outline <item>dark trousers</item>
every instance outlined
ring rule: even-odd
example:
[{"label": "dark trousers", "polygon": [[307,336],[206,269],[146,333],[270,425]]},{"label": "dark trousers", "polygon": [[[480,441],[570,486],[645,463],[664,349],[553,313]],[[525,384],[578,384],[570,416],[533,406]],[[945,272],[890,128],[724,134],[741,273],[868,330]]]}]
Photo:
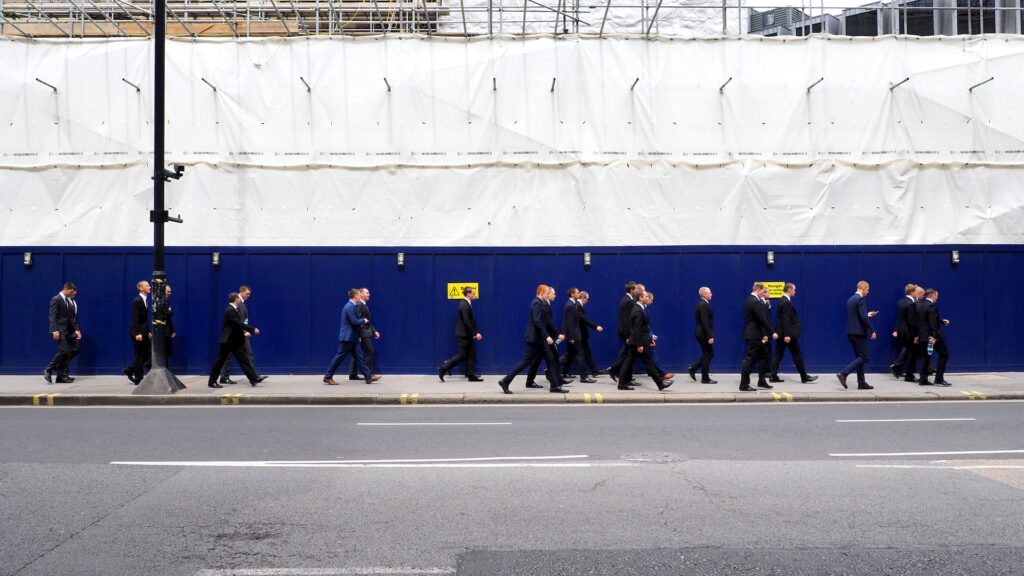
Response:
[{"label": "dark trousers", "polygon": [[365,375],[368,380],[371,375],[369,368],[366,366],[363,354],[363,350],[357,341],[340,341],[338,351],[336,355],[333,359],[324,375],[324,379],[331,379],[344,360],[350,356],[354,356],[357,364],[357,369]]},{"label": "dark trousers", "polygon": [[244,344],[239,344],[221,343],[219,346],[219,352],[209,376],[209,383],[215,382],[223,367],[229,360],[230,356],[233,355],[251,384],[258,378],[257,373],[246,352]]},{"label": "dark trousers", "polygon": [[141,341],[132,338],[132,343],[134,351],[134,358],[132,363],[128,366],[129,378],[136,380],[141,380],[144,375],[144,368],[151,363],[151,341],[149,335],[143,334]]},{"label": "dark trousers", "polygon": [[711,360],[714,358],[713,345],[708,343],[707,340],[699,337],[695,337],[699,344],[701,349],[701,357],[694,361],[690,366],[694,368],[699,367],[701,374],[701,381],[706,382],[710,380],[709,372]]},{"label": "dark trousers", "polygon": [[755,361],[758,365],[758,384],[766,384],[766,378],[769,367],[768,345],[760,339],[753,340],[749,339],[745,341],[746,343],[746,348],[741,370],[740,387],[745,387],[750,385],[750,377]]},{"label": "dark trousers", "polygon": [[[538,357],[531,363],[527,377],[527,383],[535,382],[536,375],[539,369],[542,357]],[[555,381],[559,380],[559,370],[555,370],[555,376],[549,373],[553,367],[545,356],[545,377],[550,381]],[[558,353],[556,344],[544,345],[550,350],[551,358],[556,362],[555,369],[558,366]]]},{"label": "dark trousers", "polygon": [[617,375],[621,370],[622,366],[629,354],[629,347],[626,343],[626,338],[620,336],[620,340],[622,341],[623,345],[615,359],[609,368],[609,375]]},{"label": "dark trousers", "polygon": [[635,346],[629,346],[627,352],[627,356],[621,367],[619,374],[619,385],[623,386],[628,384],[633,380],[634,364],[639,359],[643,364],[647,374],[661,387],[663,380],[656,363],[651,346],[644,346],[644,352],[639,352]]},{"label": "dark trousers", "polygon": [[[934,373],[935,381],[943,381],[945,369],[949,356],[948,348],[944,336],[940,333],[933,346],[933,352],[938,358]],[[926,371],[929,367],[931,357],[927,352],[927,338],[920,343],[917,353],[920,360],[920,370],[921,380],[927,380],[927,373]]]},{"label": "dark trousers", "polygon": [[839,373],[846,375],[856,372],[858,384],[866,384],[864,372],[864,366],[869,362],[869,350],[866,336],[860,335],[847,335],[856,358]]},{"label": "dark trousers", "polygon": [[[360,345],[364,354],[364,362],[367,368],[372,373],[365,373],[362,377],[367,378],[373,375],[374,366],[375,350],[372,336],[368,337],[360,337]],[[354,357],[350,363],[349,378],[357,378],[357,363]]]},{"label": "dark trousers", "polygon": [[462,338],[456,337],[459,349],[456,355],[444,361],[440,368],[440,372],[447,372],[460,363],[465,362],[466,366],[465,373],[467,377],[477,376],[475,366],[476,356],[475,347],[476,341],[472,338]]},{"label": "dark trousers", "polygon": [[506,385],[516,376],[529,367],[533,366],[536,362],[539,368],[539,362],[542,358],[546,365],[547,369],[545,373],[551,387],[553,388],[558,386],[557,373],[557,359],[553,351],[553,346],[546,345],[546,342],[538,343],[526,343],[526,351],[523,357],[519,362],[502,380]]},{"label": "dark trousers", "polygon": [[[244,346],[244,351],[247,356],[250,365],[255,366],[255,362],[251,344],[251,338],[246,338]],[[224,364],[220,374],[221,379],[225,379],[229,377],[230,360]],[[168,342],[170,342],[170,338],[168,338]],[[242,366],[240,362],[238,366]]]},{"label": "dark trousers", "polygon": [[69,365],[71,361],[79,352],[79,342],[75,337],[73,332],[69,334],[62,334],[57,344],[57,352],[46,367],[46,371],[54,373],[59,376],[69,376]]},{"label": "dark trousers", "polygon": [[800,374],[802,380],[806,380],[807,378],[804,362],[797,337],[791,337],[787,344],[781,336],[777,341],[771,368],[771,377],[777,378],[780,363],[787,348],[789,349],[795,366]]},{"label": "dark trousers", "polygon": [[578,364],[580,378],[586,378],[589,374],[589,367],[586,360],[586,351],[583,340],[578,339],[573,342],[567,342],[567,352],[559,360],[560,367],[563,374],[568,374],[572,367],[574,361]]},{"label": "dark trousers", "polygon": [[581,340],[584,353],[584,357],[586,364],[590,370],[590,374],[597,374],[599,370],[594,360],[592,352],[589,343],[588,339],[585,338]]},{"label": "dark trousers", "polygon": [[906,380],[914,380],[914,375],[918,358],[919,345],[913,342],[913,338],[903,338],[903,347],[900,354],[895,363],[903,373]]}]

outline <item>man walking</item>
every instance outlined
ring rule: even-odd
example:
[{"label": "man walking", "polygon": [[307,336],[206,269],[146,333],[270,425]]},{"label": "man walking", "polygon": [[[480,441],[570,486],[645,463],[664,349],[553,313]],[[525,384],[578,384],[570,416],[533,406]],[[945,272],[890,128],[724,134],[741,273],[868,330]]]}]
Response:
[{"label": "man walking", "polygon": [[472,301],[478,297],[474,288],[467,286],[462,290],[464,298],[458,303],[455,328],[455,336],[459,350],[457,354],[442,363],[437,374],[443,383],[445,374],[460,363],[465,362],[465,373],[469,382],[480,382],[484,380],[476,372],[476,342],[482,340],[482,335],[477,331],[472,305]]},{"label": "man walking", "polygon": [[907,382],[917,382],[913,374],[916,369],[916,361],[918,356],[919,338],[919,324],[917,303],[924,295],[923,289],[913,284],[907,284],[905,288],[905,296],[900,299],[897,304],[896,324],[892,336],[897,339],[901,345],[901,350],[894,363],[889,366],[891,371],[895,378],[903,377]]},{"label": "man walking", "polygon": [[365,324],[369,324],[369,320],[365,318],[359,318],[356,312],[357,305],[361,300],[361,289],[353,288],[348,291],[348,301],[343,307],[341,318],[341,324],[338,337],[339,341],[338,351],[329,366],[323,378],[324,384],[333,385],[339,384],[332,377],[348,356],[355,356],[358,370],[365,375],[367,384],[373,383],[381,378],[372,374],[370,369],[366,366],[362,348],[359,344],[359,327]]},{"label": "man walking", "polygon": [[713,311],[710,304],[713,295],[710,287],[701,287],[698,292],[699,298],[695,311],[695,337],[701,347],[701,357],[693,361],[688,368],[688,372],[692,380],[696,381],[696,372],[699,366],[701,373],[701,384],[717,384],[716,380],[711,379],[709,375],[710,363],[714,355],[713,349],[714,341],[714,332]]},{"label": "man walking", "polygon": [[580,383],[596,383],[595,379],[589,377],[583,341],[583,332],[586,328],[582,321],[580,314],[582,307],[578,304],[579,290],[572,286],[567,292],[568,298],[563,308],[563,320],[562,329],[568,344],[566,354],[559,359],[560,374],[565,375],[569,372],[574,360],[579,364]]},{"label": "man walking", "polygon": [[792,298],[796,293],[796,286],[792,283],[785,283],[783,295],[780,301],[777,314],[775,329],[779,339],[777,342],[772,364],[770,381],[777,383],[784,381],[778,375],[779,366],[785,351],[788,347],[803,384],[815,381],[819,377],[806,374],[803,357],[800,349],[798,340],[801,335],[800,321],[796,310],[792,302]]},{"label": "man walking", "polygon": [[[542,309],[543,315],[543,323],[547,328],[548,335],[555,340],[549,347],[553,358],[558,359],[559,355],[556,345],[561,343],[565,337],[554,324],[552,305],[556,297],[556,292],[554,286],[549,286],[542,301],[544,305]],[[529,369],[525,386],[528,388],[543,388],[534,382],[541,362],[542,358],[538,356],[534,360]],[[560,386],[568,385],[572,380],[561,376],[559,371],[556,370],[555,375],[544,374],[549,379],[556,378]],[[546,370],[552,369],[551,366],[546,365]]]},{"label": "man walking", "polygon": [[[250,287],[246,285],[241,285],[238,291],[238,310],[244,324],[248,324],[249,320],[248,303],[252,295],[252,291]],[[250,333],[246,333],[243,350],[248,357],[250,364],[255,368],[255,362],[251,344],[251,337]],[[224,364],[220,376],[219,383],[224,384],[233,384],[236,382],[231,379],[229,374],[230,360]]]},{"label": "man walking", "polygon": [[148,281],[142,280],[137,283],[138,295],[131,301],[131,316],[130,333],[132,340],[134,355],[133,362],[122,371],[133,384],[137,385],[143,379],[145,366],[149,364],[151,356],[151,332],[149,324],[149,312],[151,287]]},{"label": "man walking", "polygon": [[[367,304],[370,298],[370,291],[366,288],[360,288],[361,297],[356,309],[357,317],[366,319],[368,322],[358,327],[359,341],[364,354],[365,364],[370,371],[374,373],[375,367],[375,351],[373,340],[380,339],[380,333],[372,323],[370,312]],[[357,373],[357,367],[354,357],[350,364],[349,380],[358,380],[363,379]]]},{"label": "man walking", "polygon": [[673,384],[673,380],[662,378],[651,351],[656,345],[656,339],[650,329],[647,307],[654,302],[654,293],[645,291],[634,306],[631,312],[629,322],[630,331],[627,337],[628,355],[622,366],[618,381],[617,389],[631,391],[635,389],[632,384],[634,364],[638,359],[642,361],[647,373],[655,382],[659,390],[664,390]]},{"label": "man walking", "polygon": [[778,335],[772,331],[768,306],[765,300],[767,289],[763,283],[755,282],[752,288],[752,292],[744,302],[744,316],[745,322],[743,336],[746,343],[746,348],[741,370],[739,391],[757,391],[750,384],[750,376],[754,362],[758,363],[759,373],[758,388],[772,389],[766,378],[769,368],[768,346],[769,338],[777,339]]},{"label": "man walking", "polygon": [[643,286],[631,280],[625,283],[625,294],[620,301],[618,309],[617,326],[617,334],[623,343],[622,347],[616,358],[608,369],[609,376],[615,381],[617,381],[622,365],[629,353],[629,347],[626,341],[628,339],[630,328],[630,317],[633,309],[638,299],[639,294],[643,292]]},{"label": "man walking", "polygon": [[[544,360],[547,369],[545,373],[550,385],[550,392],[557,393],[568,393],[566,389],[562,388],[558,379],[558,367],[557,358],[553,351],[556,339],[551,336],[551,330],[557,331],[549,320],[545,320],[545,307],[550,308],[546,300],[554,298],[554,289],[542,284],[537,287],[535,299],[531,302],[529,310],[528,321],[524,338],[526,349],[524,356],[514,368],[498,382],[504,394],[511,394],[509,387],[512,380],[525,369],[533,364],[536,359],[540,358]],[[564,335],[558,334],[557,341],[564,339]]]},{"label": "man walking", "polygon": [[870,287],[867,281],[858,281],[856,292],[846,302],[847,318],[847,335],[856,358],[851,363],[836,375],[843,388],[847,389],[847,376],[856,371],[858,384],[858,389],[874,389],[866,381],[864,374],[864,366],[869,360],[869,352],[867,339],[875,340],[877,336],[869,319],[877,315],[877,311],[867,311],[866,300]]},{"label": "man walking", "polygon": [[66,281],[61,291],[50,300],[48,318],[51,337],[57,344],[57,352],[44,370],[44,378],[47,383],[52,383],[55,374],[57,383],[69,383],[74,382],[74,378],[69,375],[69,365],[72,359],[78,354],[81,335],[78,319],[78,313],[77,304],[74,299],[77,294],[77,289],[74,283]]},{"label": "man walking", "polygon": [[208,380],[208,386],[212,388],[223,388],[217,381],[218,376],[221,372],[223,366],[229,359],[233,355],[249,381],[250,385],[254,387],[267,377],[258,375],[248,356],[245,351],[246,335],[251,334],[259,334],[259,329],[243,322],[239,308],[239,293],[231,292],[228,296],[228,304],[225,309],[222,318],[222,325],[219,340],[219,353],[211,369]]},{"label": "man walking", "polygon": [[580,320],[581,334],[581,338],[584,355],[584,360],[592,375],[597,376],[600,372],[594,360],[589,342],[590,330],[593,329],[599,332],[603,332],[603,327],[597,324],[589,318],[584,308],[589,301],[589,293],[585,291],[580,291],[577,301],[578,314]]},{"label": "man walking", "polygon": [[919,335],[922,349],[919,353],[921,358],[921,372],[920,385],[930,385],[934,384],[928,381],[927,373],[930,356],[928,346],[932,346],[932,351],[938,355],[938,360],[936,364],[934,386],[951,386],[949,382],[944,379],[944,374],[949,356],[948,348],[942,330],[943,326],[949,326],[949,319],[942,319],[937,304],[940,295],[935,288],[928,288],[924,294],[924,298],[919,305],[919,321],[921,328]]}]

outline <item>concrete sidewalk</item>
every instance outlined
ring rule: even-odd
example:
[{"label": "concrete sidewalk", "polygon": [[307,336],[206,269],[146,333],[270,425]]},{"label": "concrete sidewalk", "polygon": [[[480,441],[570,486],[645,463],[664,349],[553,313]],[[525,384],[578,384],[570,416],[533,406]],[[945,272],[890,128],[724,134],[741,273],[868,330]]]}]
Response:
[{"label": "concrete sidewalk", "polygon": [[1024,399],[1024,373],[955,373],[946,375],[952,387],[921,386],[895,379],[889,374],[870,374],[867,381],[875,386],[875,390],[857,390],[851,377],[851,389],[844,391],[833,374],[822,374],[817,382],[802,385],[796,375],[783,375],[787,382],[774,385],[775,389],[755,392],[738,392],[739,374],[717,374],[718,384],[706,385],[695,383],[685,373],[676,376],[674,386],[660,392],[648,378],[640,378],[641,387],[631,392],[617,390],[615,384],[605,375],[592,384],[571,383],[569,394],[553,394],[544,389],[525,389],[523,375],[513,380],[511,396],[501,393],[497,375],[487,375],[484,382],[471,383],[461,376],[448,377],[442,384],[435,375],[384,375],[380,381],[369,385],[362,381],[339,380],[340,386],[326,386],[319,375],[273,375],[255,388],[242,382],[219,389],[207,388],[205,376],[179,376],[188,388],[173,395],[163,396],[132,395],[134,387],[123,376],[80,376],[73,384],[47,384],[41,376],[0,376],[0,405],[48,406],[121,405],[230,405],[242,404],[309,405],[468,404],[665,403],[846,401],[1005,400]]}]

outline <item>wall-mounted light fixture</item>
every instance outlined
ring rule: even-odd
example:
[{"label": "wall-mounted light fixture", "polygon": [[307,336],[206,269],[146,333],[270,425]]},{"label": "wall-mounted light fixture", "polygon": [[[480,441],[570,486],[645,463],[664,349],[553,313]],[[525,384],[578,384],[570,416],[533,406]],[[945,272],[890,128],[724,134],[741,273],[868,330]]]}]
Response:
[{"label": "wall-mounted light fixture", "polygon": [[766,257],[766,261],[768,266],[771,266],[775,264],[775,255],[774,251],[767,251]]},{"label": "wall-mounted light fixture", "polygon": [[951,253],[951,264],[956,265],[960,263],[960,252],[957,250],[953,250]]},{"label": "wall-mounted light fixture", "polygon": [[588,270],[591,268],[592,260],[592,256],[590,252],[584,252],[583,255],[583,262],[584,268]]},{"label": "wall-mounted light fixture", "polygon": [[396,259],[399,270],[403,270],[405,266],[405,252],[399,252]]},{"label": "wall-mounted light fixture", "polygon": [[218,252],[213,252],[211,262],[213,267],[219,267],[220,265],[220,253]]},{"label": "wall-mounted light fixture", "polygon": [[23,263],[26,268],[31,268],[33,261],[33,256],[31,252],[24,252],[23,257]]}]

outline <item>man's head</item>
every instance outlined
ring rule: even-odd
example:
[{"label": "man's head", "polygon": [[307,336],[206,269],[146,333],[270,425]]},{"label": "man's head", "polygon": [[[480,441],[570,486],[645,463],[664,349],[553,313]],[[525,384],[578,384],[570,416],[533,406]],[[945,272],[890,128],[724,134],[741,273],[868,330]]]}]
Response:
[{"label": "man's head", "polygon": [[473,300],[477,298],[477,294],[475,289],[470,286],[465,286],[462,291],[464,298],[469,300]]},{"label": "man's head", "polygon": [[63,295],[67,298],[73,298],[77,293],[77,289],[76,285],[72,282],[66,282],[63,286],[62,291]]},{"label": "man's head", "polygon": [[552,302],[556,299],[556,289],[552,286],[548,286],[544,299],[545,298],[549,303]]},{"label": "man's head", "polygon": [[648,306],[652,304],[654,300],[654,296],[653,292],[645,291],[640,298],[640,302],[646,306]]},{"label": "man's head", "polygon": [[627,295],[634,295],[636,285],[635,281],[629,280],[631,281],[626,282],[625,287],[625,291]]},{"label": "man's head", "polygon": [[169,298],[171,296],[172,292],[172,288],[170,284],[165,284],[165,296]]},{"label": "man's head", "polygon": [[857,283],[857,287],[856,291],[863,296],[868,295],[870,287],[869,282],[862,280]]},{"label": "man's head", "polygon": [[914,300],[921,300],[925,295],[925,289],[920,286],[915,286],[915,289],[913,293]]},{"label": "man's head", "polygon": [[905,286],[905,295],[912,296],[918,287],[914,284],[910,283]]},{"label": "man's head", "polygon": [[140,293],[148,295],[151,291],[151,287],[148,281],[144,280],[140,280],[137,284],[137,288]]},{"label": "man's head", "polygon": [[348,291],[348,299],[358,303],[360,300],[361,293],[360,289],[356,288],[350,288]]},{"label": "man's head", "polygon": [[755,282],[752,287],[752,294],[759,298],[763,299],[767,291],[763,282]]},{"label": "man's head", "polygon": [[585,305],[589,300],[589,293],[585,291],[580,291],[578,294],[577,299],[581,304]]},{"label": "man's head", "polygon": [[646,287],[640,283],[636,283],[634,290],[634,296],[638,301],[641,295],[646,291]]},{"label": "man's head", "polygon": [[236,292],[230,292],[228,295],[228,300],[229,304],[235,304],[237,303],[239,298],[239,294]]},{"label": "man's head", "polygon": [[567,290],[567,294],[568,298],[573,299],[577,299],[580,292],[578,288],[575,287],[571,287]]},{"label": "man's head", "polygon": [[370,297],[370,293],[369,289],[364,287],[360,289],[360,300],[365,303],[369,301]]},{"label": "man's head", "polygon": [[791,299],[796,293],[796,288],[795,284],[791,283],[785,283],[783,292]]},{"label": "man's head", "polygon": [[241,285],[238,291],[239,296],[244,300],[249,300],[252,293],[252,291],[250,287],[246,285]]},{"label": "man's head", "polygon": [[931,300],[933,302],[938,302],[939,294],[937,290],[933,288],[927,288],[925,291],[924,297]]},{"label": "man's head", "polygon": [[708,287],[700,287],[698,293],[699,297],[705,300],[710,301],[713,295],[711,289]]},{"label": "man's head", "polygon": [[547,292],[549,288],[546,284],[539,284],[536,289],[536,297],[541,299],[545,299]]}]

